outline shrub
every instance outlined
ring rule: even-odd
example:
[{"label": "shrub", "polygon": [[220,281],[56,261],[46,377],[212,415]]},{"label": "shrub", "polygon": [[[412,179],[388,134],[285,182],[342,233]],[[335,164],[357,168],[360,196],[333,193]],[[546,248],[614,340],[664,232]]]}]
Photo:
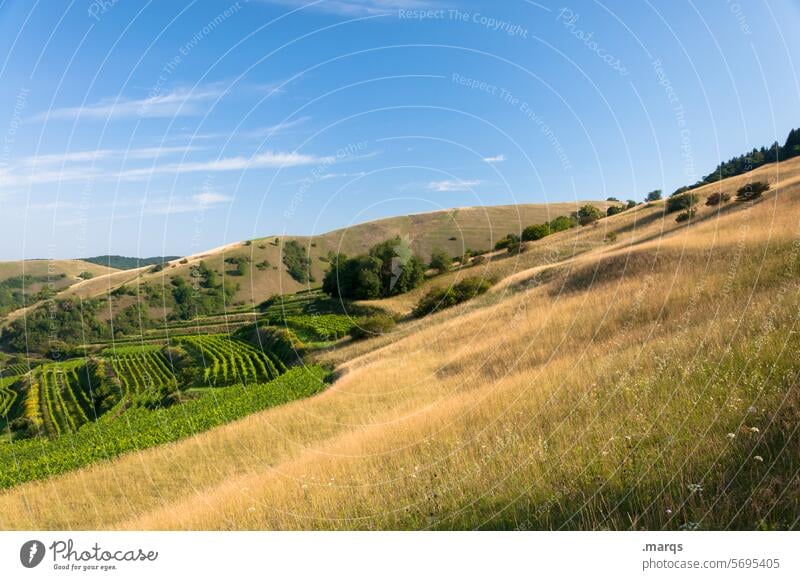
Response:
[{"label": "shrub", "polygon": [[310,271],[311,261],[306,252],[296,240],[288,240],[283,247],[283,262],[290,276],[299,283],[307,283],[310,279]]},{"label": "shrub", "polygon": [[653,202],[658,201],[662,199],[662,190],[658,189],[660,190],[655,190],[650,192],[646,195],[645,200],[647,202]]},{"label": "shrub", "polygon": [[435,270],[440,274],[444,273],[450,270],[453,262],[452,258],[441,248],[437,248],[432,251],[429,268]]},{"label": "shrub", "polygon": [[605,237],[605,241],[609,243],[613,243],[617,241],[617,236],[616,232],[608,232]]},{"label": "shrub", "polygon": [[388,333],[396,324],[395,320],[391,316],[384,314],[378,314],[360,319],[350,332],[350,336],[355,340],[359,340]]},{"label": "shrub", "polygon": [[763,193],[764,193],[770,189],[770,184],[763,182],[752,182],[744,186],[737,191],[737,201],[752,201],[761,197]]},{"label": "shrub", "polygon": [[519,243],[520,239],[519,235],[513,233],[509,233],[504,237],[502,238],[495,244],[494,249],[497,251],[507,249],[511,246]]},{"label": "shrub", "polygon": [[624,206],[616,206],[612,205],[607,208],[606,214],[607,216],[611,216],[619,214],[625,211],[626,207]]},{"label": "shrub", "polygon": [[698,194],[686,193],[670,197],[667,201],[666,208],[667,213],[672,213],[678,211],[687,210],[698,204]]},{"label": "shrub", "polygon": [[676,218],[676,222],[680,223],[685,222],[690,220],[695,217],[696,212],[696,208],[691,208],[679,214]]},{"label": "shrub", "polygon": [[525,228],[522,233],[522,241],[534,241],[539,240],[551,234],[551,229],[549,224],[535,224],[537,225],[532,225]]},{"label": "shrub", "polygon": [[462,303],[486,292],[491,286],[491,282],[485,279],[476,277],[469,277],[449,288],[432,288],[418,303],[413,312],[414,316],[419,317],[424,316],[433,312]]},{"label": "shrub", "polygon": [[94,274],[88,271],[84,271],[79,274],[78,273],[78,277],[84,280],[88,280],[94,278]]},{"label": "shrub", "polygon": [[717,192],[719,193],[714,193],[709,196],[706,201],[706,206],[714,206],[718,205],[722,203],[727,203],[731,198],[730,194],[722,192],[723,193]]},{"label": "shrub", "polygon": [[576,214],[577,219],[579,224],[582,226],[590,225],[603,217],[602,211],[593,205],[588,204],[581,207]]}]

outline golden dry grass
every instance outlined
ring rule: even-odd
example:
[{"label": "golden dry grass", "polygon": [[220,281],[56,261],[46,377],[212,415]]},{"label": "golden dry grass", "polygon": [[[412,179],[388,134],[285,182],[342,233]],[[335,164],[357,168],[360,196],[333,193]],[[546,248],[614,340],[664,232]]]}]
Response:
[{"label": "golden dry grass", "polygon": [[[490,248],[495,241],[511,231],[519,232],[522,228],[533,223],[540,223],[559,215],[567,215],[585,202],[463,208],[379,220],[358,224],[312,237],[274,236],[253,240],[247,246],[241,241],[171,262],[162,272],[150,273],[151,268],[123,272],[93,280],[71,289],[65,295],[86,298],[104,295],[118,286],[137,282],[157,284],[168,283],[170,277],[178,275],[188,277],[189,269],[201,261],[220,272],[232,271],[233,267],[225,264],[224,259],[242,256],[251,260],[247,275],[230,278],[241,287],[234,297],[234,305],[255,305],[276,294],[289,294],[309,288],[288,275],[281,259],[280,246],[275,244],[275,240],[297,240],[308,252],[311,259],[311,273],[315,280],[310,286],[319,286],[328,266],[326,259],[330,252],[352,255],[365,252],[375,244],[397,236],[407,236],[416,252],[427,258],[434,248],[443,248],[455,256],[463,254],[466,249]],[[270,266],[261,270],[254,266],[266,261]],[[608,202],[591,202],[604,209]]]},{"label": "golden dry grass", "polygon": [[[347,346],[323,357],[339,364],[340,379],[322,395],[259,414],[175,444],[130,455],[43,482],[26,484],[0,494],[0,528],[227,529],[468,529],[791,528],[797,526],[800,458],[797,429],[800,412],[800,310],[800,184],[791,176],[756,204],[702,209],[691,226],[679,226],[656,206],[605,219],[602,226],[557,235],[523,254],[495,291],[467,304],[400,327],[395,335]],[[619,231],[616,244],[602,243],[605,228]],[[559,261],[545,260],[556,249]],[[800,160],[787,168],[797,172]]]}]

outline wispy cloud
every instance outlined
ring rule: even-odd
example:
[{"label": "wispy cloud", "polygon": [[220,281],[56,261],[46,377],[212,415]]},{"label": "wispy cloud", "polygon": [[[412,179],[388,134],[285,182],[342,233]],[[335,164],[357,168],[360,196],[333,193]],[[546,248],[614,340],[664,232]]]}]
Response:
[{"label": "wispy cloud", "polygon": [[228,139],[260,139],[281,134],[304,124],[311,120],[311,116],[304,116],[292,120],[271,125],[244,130],[238,130],[232,133],[231,131],[211,132],[191,134],[182,134],[181,139],[203,140],[223,138]]},{"label": "wispy cloud", "polygon": [[498,163],[506,161],[506,159],[505,155],[501,154],[498,155],[484,158],[483,157],[483,161],[490,164]]},{"label": "wispy cloud", "polygon": [[115,159],[121,160],[130,159],[140,160],[153,159],[174,154],[182,154],[201,149],[196,146],[173,146],[169,147],[155,147],[124,149],[101,149],[47,154],[25,157],[20,161],[20,165],[38,167],[74,163],[93,163]]},{"label": "wispy cloud", "polygon": [[138,179],[147,178],[153,175],[166,173],[175,174],[202,172],[217,172],[266,168],[284,168],[330,162],[331,157],[320,157],[292,152],[267,152],[249,157],[239,156],[195,162],[171,163],[146,168],[126,170],[117,175],[122,179]]},{"label": "wispy cloud", "polygon": [[139,99],[120,98],[112,99],[105,99],[91,104],[53,109],[34,116],[31,120],[38,121],[86,119],[103,120],[126,118],[157,118],[196,115],[204,112],[201,103],[217,98],[222,94],[222,87],[214,85],[191,89],[178,89],[168,92]]},{"label": "wispy cloud", "polygon": [[388,14],[401,9],[423,9],[434,8],[440,4],[425,0],[323,0],[315,2],[310,0],[264,0],[265,2],[294,8],[303,7],[310,9],[351,17]]},{"label": "wispy cloud", "polygon": [[191,196],[190,198],[180,197],[157,200],[153,200],[144,206],[142,210],[144,214],[164,215],[170,215],[205,211],[212,207],[227,204],[233,201],[232,197],[214,192],[205,192]]},{"label": "wispy cloud", "polygon": [[438,192],[449,192],[466,191],[481,184],[483,182],[479,180],[444,180],[442,181],[435,181],[428,183],[427,188],[428,190]]}]

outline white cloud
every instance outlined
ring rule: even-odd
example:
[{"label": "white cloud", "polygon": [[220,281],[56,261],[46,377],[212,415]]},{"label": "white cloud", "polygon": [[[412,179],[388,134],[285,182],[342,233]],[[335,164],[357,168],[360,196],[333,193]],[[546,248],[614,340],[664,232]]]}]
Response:
[{"label": "white cloud", "polygon": [[210,192],[203,192],[192,197],[192,200],[196,203],[202,206],[206,206],[216,204],[232,202],[233,200],[230,196],[226,196],[218,193]]},{"label": "white cloud", "polygon": [[430,182],[427,186],[428,190],[439,192],[447,192],[466,191],[481,184],[483,181],[475,180],[444,180],[442,181],[438,181]]},{"label": "white cloud", "polygon": [[483,161],[490,164],[503,162],[507,160],[506,159],[505,155],[501,154],[498,155],[484,158],[483,157]]},{"label": "white cloud", "polygon": [[439,5],[425,0],[323,0],[316,2],[309,0],[263,0],[268,3],[286,6],[294,8],[307,7],[315,10],[352,17],[376,15],[385,15],[400,9],[427,9],[434,8]]},{"label": "white cloud", "polygon": [[201,149],[194,146],[176,146],[172,147],[155,147],[126,149],[102,149],[39,155],[26,157],[21,160],[21,165],[38,167],[49,165],[55,165],[73,163],[94,163],[114,159],[134,159],[138,160],[147,159],[154,159],[162,156],[185,153]]},{"label": "white cloud", "polygon": [[141,99],[105,99],[96,103],[73,107],[58,108],[43,112],[33,117],[35,121],[86,119],[100,120],[139,117],[144,118],[159,118],[192,115],[204,112],[199,104],[217,97],[222,94],[222,87],[207,87],[195,89],[178,89],[167,93],[154,95]]},{"label": "white cloud", "polygon": [[177,174],[200,172],[216,172],[268,168],[282,168],[330,162],[331,157],[320,157],[292,152],[268,152],[249,157],[240,156],[197,162],[173,163],[148,168],[127,170],[120,173],[118,177],[122,179],[139,179],[162,173]]}]

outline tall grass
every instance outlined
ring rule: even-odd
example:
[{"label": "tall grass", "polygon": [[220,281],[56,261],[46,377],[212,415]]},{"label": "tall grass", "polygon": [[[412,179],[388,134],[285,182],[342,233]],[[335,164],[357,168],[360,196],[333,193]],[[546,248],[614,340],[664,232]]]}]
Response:
[{"label": "tall grass", "polygon": [[[42,482],[22,485],[0,496],[0,528],[256,529],[796,529],[800,512],[800,445],[798,439],[800,348],[800,247],[796,216],[800,214],[800,188],[790,183],[755,206],[699,215],[693,225],[677,227],[672,220],[652,220],[613,247],[600,246],[553,265],[530,264],[531,268],[553,268],[549,276],[537,277],[539,270],[515,273],[516,280],[465,308],[439,314],[398,334],[338,350],[328,358],[340,363],[338,382],[319,396],[260,413],[166,448],[157,448]],[[625,228],[633,218],[621,213],[607,226]]]}]

